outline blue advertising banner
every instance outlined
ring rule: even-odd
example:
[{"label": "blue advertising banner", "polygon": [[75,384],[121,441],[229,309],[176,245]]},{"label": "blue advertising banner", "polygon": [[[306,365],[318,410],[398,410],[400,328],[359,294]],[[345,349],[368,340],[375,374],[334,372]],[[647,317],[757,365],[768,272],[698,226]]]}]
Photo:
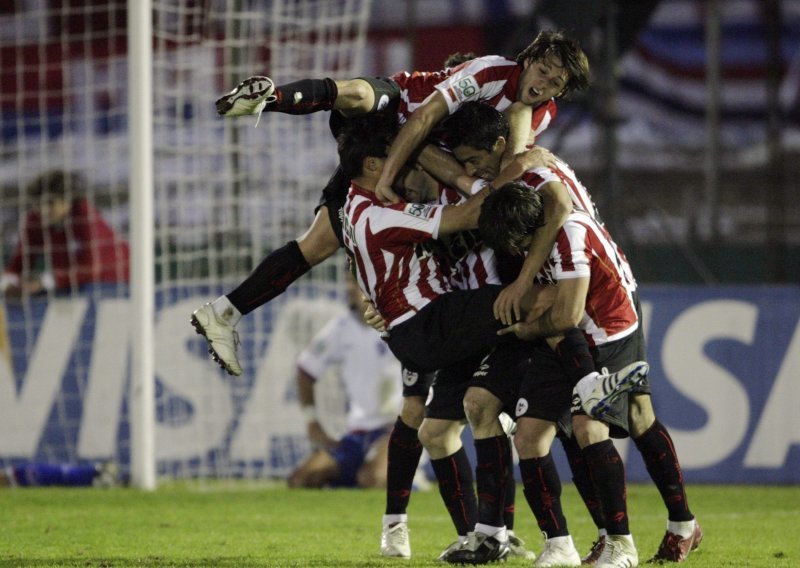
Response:
[{"label": "blue advertising banner", "polygon": [[[687,481],[715,483],[800,483],[800,287],[729,287],[643,286],[641,292],[654,404],[658,419],[670,429]],[[294,356],[309,338],[308,324],[336,302],[323,298],[308,299],[300,288],[246,317],[240,325],[244,376],[232,379],[216,368],[205,353],[205,343],[187,323],[191,311],[219,291],[175,288],[159,295],[155,334],[157,387],[157,458],[162,474],[203,463],[231,468],[239,466],[268,475],[286,475],[308,449],[294,385]],[[5,302],[0,337],[0,462],[31,459],[54,461],[116,457],[124,466],[129,459],[127,397],[129,378],[128,301],[100,289],[76,298],[38,299],[26,305]],[[633,443],[617,440],[631,482],[650,479]]]}]

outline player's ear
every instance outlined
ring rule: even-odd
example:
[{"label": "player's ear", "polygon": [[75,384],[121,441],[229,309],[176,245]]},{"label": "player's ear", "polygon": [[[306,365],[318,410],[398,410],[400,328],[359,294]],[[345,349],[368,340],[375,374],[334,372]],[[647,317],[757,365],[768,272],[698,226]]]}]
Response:
[{"label": "player's ear", "polygon": [[507,142],[506,138],[503,136],[499,136],[496,140],[493,148],[493,152],[503,154],[505,150]]}]

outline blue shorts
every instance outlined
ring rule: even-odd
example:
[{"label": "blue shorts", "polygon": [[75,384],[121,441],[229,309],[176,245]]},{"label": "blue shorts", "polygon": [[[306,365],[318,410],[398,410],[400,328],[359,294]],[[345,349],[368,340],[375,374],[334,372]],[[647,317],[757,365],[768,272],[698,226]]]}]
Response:
[{"label": "blue shorts", "polygon": [[357,483],[357,473],[374,443],[383,436],[389,433],[392,426],[388,425],[378,429],[366,431],[357,431],[351,432],[344,436],[336,447],[329,452],[336,462],[340,473],[339,478],[330,484],[335,487],[355,487]]}]

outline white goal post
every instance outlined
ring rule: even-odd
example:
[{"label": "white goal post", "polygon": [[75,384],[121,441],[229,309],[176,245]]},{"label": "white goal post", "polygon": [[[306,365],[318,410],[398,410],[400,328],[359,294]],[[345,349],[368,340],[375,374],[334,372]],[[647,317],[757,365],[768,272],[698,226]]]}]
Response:
[{"label": "white goal post", "polygon": [[[16,3],[13,11],[0,13],[0,49],[4,55],[4,86],[0,98],[4,151],[0,156],[0,212],[3,235],[0,260],[5,267],[12,259],[26,215],[39,204],[27,193],[28,184],[43,172],[56,169],[80,174],[85,183],[80,189],[108,226],[131,246],[130,282],[76,282],[35,295],[3,296],[0,329],[0,466],[23,461],[71,462],[115,460],[138,487],[153,488],[157,479],[261,478],[284,477],[308,450],[294,382],[294,357],[326,319],[342,308],[344,259],[339,255],[315,268],[280,297],[245,317],[239,326],[244,375],[229,378],[208,357],[204,340],[189,325],[189,315],[199,305],[235,288],[267,253],[300,236],[311,222],[320,192],[336,165],[335,145],[328,128],[328,112],[301,116],[269,114],[254,128],[255,116],[224,120],[215,115],[214,100],[245,77],[263,73],[282,83],[309,77],[349,78],[361,74],[371,0],[136,0],[87,3],[38,0]],[[32,278],[49,268],[55,254],[48,237],[38,250],[37,264],[25,263],[21,277]],[[331,430],[341,427],[342,400],[336,386],[323,386]]]}]

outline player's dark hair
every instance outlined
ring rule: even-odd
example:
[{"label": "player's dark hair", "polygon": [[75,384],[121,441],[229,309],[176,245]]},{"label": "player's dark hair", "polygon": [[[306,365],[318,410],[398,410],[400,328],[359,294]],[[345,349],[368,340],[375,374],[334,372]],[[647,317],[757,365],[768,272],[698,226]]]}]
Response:
[{"label": "player's dark hair", "polygon": [[486,245],[502,253],[517,254],[524,252],[523,241],[542,225],[544,220],[541,194],[522,181],[514,181],[505,184],[487,196],[482,204],[478,222],[479,231]]},{"label": "player's dark hair", "polygon": [[349,180],[362,175],[363,162],[366,157],[378,157],[385,158],[389,147],[398,130],[396,116],[390,113],[372,113],[350,118],[337,138],[338,153],[342,170]]},{"label": "player's dark hair", "polygon": [[455,67],[461,64],[474,59],[478,56],[473,52],[464,53],[458,52],[454,53],[449,55],[444,62],[444,68],[450,68]]},{"label": "player's dark hair", "polygon": [[463,145],[480,150],[492,151],[498,137],[502,136],[507,138],[509,134],[509,124],[505,116],[493,107],[483,103],[470,101],[465,103],[443,123],[447,144],[452,148]]},{"label": "player's dark hair", "polygon": [[589,85],[589,65],[588,60],[578,41],[569,37],[562,30],[543,30],[537,36],[532,43],[517,55],[516,59],[517,63],[521,64],[529,60],[533,62],[544,60],[550,57],[558,58],[567,72],[568,76],[565,86],[559,96],[567,96],[572,93],[587,89]]},{"label": "player's dark hair", "polygon": [[81,175],[77,173],[58,170],[51,170],[43,173],[29,183],[26,189],[26,194],[32,199],[37,200],[42,198],[55,197],[69,200],[83,193],[84,185],[84,181]]}]

